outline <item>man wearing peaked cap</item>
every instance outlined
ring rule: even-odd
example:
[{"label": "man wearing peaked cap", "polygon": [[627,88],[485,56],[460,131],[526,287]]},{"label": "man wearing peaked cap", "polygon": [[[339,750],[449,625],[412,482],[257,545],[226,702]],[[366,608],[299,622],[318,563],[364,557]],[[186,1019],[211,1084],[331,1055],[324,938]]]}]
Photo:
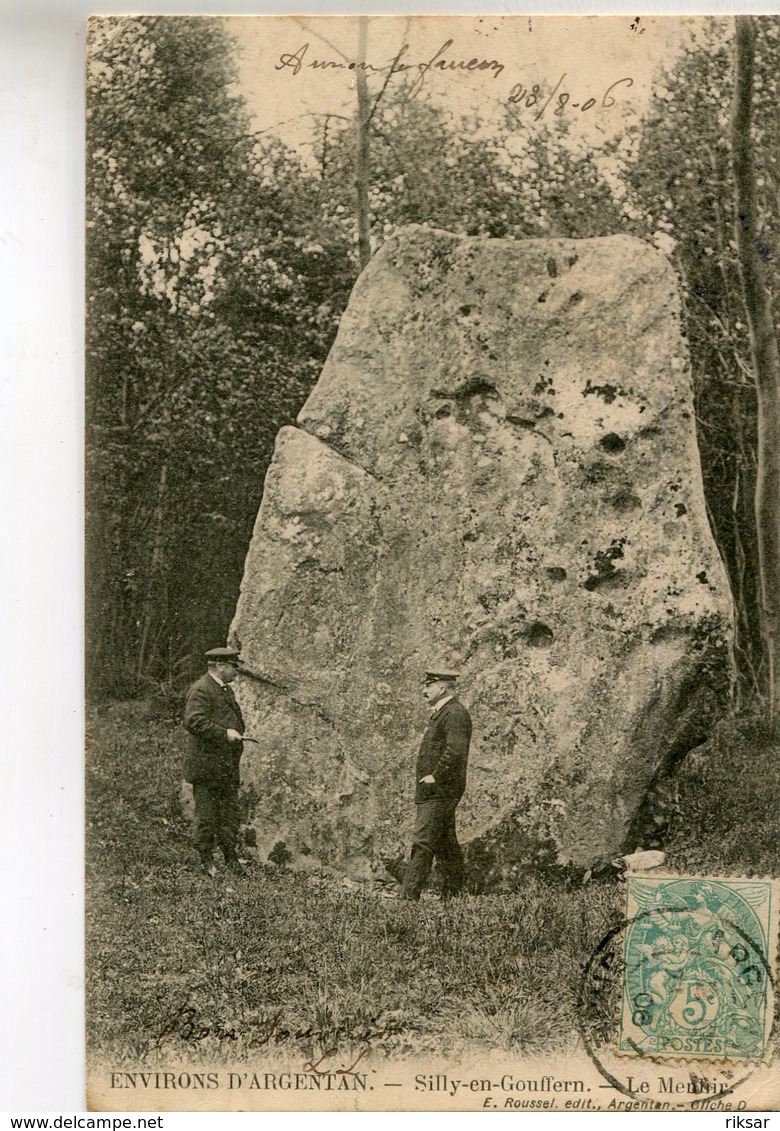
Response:
[{"label": "man wearing peaked cap", "polygon": [[195,843],[204,869],[213,874],[213,850],[215,841],[222,850],[226,865],[235,871],[240,868],[236,849],[239,827],[239,765],[243,747],[244,720],[230,684],[234,681],[239,669],[239,652],[233,649],[221,647],[206,652],[208,671],[191,686],[187,695],[183,722],[188,733],[188,752],[184,777],[192,783],[195,806]]},{"label": "man wearing peaked cap", "polygon": [[459,673],[443,665],[434,665],[434,670],[426,671],[423,680],[423,686],[426,687],[435,682],[447,682],[448,684],[455,685]]},{"label": "man wearing peaked cap", "polygon": [[411,853],[404,877],[402,899],[418,900],[436,858],[442,875],[442,899],[455,896],[462,890],[464,875],[463,854],[456,837],[455,811],[464,792],[472,724],[469,713],[456,697],[457,673],[447,666],[436,663],[426,671],[423,681],[423,695],[430,708],[430,718],[422,740],[416,764],[415,787],[416,816]]},{"label": "man wearing peaked cap", "polygon": [[209,650],[204,654],[208,662],[228,662],[236,665],[240,664],[239,651],[226,647],[219,647]]}]

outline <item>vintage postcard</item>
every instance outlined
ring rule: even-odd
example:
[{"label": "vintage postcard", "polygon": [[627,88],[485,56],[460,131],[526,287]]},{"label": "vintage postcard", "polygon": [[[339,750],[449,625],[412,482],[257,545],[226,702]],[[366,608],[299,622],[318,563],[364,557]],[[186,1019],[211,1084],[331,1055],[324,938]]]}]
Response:
[{"label": "vintage postcard", "polygon": [[87,1099],[94,1110],[766,1111],[780,1104],[776,1019],[780,693],[776,300],[780,22],[777,17],[93,17],[89,24],[87,122]]}]

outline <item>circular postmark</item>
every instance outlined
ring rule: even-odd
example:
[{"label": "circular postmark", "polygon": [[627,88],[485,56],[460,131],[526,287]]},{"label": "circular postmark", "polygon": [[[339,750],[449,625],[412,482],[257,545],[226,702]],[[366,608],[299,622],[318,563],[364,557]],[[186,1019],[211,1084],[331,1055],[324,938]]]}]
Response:
[{"label": "circular postmark", "polygon": [[627,917],[604,935],[586,962],[581,982],[578,1006],[580,1032],[587,1054],[606,1082],[602,1087],[627,1098],[613,1106],[645,1109],[744,1110],[747,1105],[735,1095],[768,1052],[772,1028],[773,978],[767,956],[768,925],[762,919],[760,883],[679,877],[632,877],[627,878]]}]

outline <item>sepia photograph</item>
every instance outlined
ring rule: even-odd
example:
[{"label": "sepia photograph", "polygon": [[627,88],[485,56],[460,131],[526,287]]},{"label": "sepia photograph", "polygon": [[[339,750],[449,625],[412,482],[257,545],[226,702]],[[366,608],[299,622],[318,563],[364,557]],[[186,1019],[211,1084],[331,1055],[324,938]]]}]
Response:
[{"label": "sepia photograph", "polygon": [[88,1104],[93,1111],[283,1111],[744,1112],[776,1109],[780,734],[780,366],[777,346],[780,18],[773,16],[219,16],[94,15],[86,33],[86,1023]]}]

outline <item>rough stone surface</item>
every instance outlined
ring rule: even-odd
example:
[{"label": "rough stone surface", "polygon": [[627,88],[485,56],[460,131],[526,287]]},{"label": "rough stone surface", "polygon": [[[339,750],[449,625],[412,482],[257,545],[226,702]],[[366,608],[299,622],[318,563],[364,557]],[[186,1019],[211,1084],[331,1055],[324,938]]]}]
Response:
[{"label": "rough stone surface", "polygon": [[634,239],[491,241],[411,228],[383,248],[358,280],[326,366],[295,427],[280,431],[253,537],[232,633],[254,675],[238,682],[239,699],[259,746],[247,747],[244,772],[262,857],[276,850],[298,866],[333,866],[366,878],[401,859],[409,844],[415,752],[426,721],[419,676],[432,656],[462,668],[461,697],[475,719],[468,788],[458,816],[473,870],[506,880],[514,870],[550,863],[593,868],[641,843],[635,821],[655,777],[705,736],[719,710],[728,671],[729,607],[725,575],[705,518],[687,355],[679,328],[677,287],[669,264],[656,250]]}]

